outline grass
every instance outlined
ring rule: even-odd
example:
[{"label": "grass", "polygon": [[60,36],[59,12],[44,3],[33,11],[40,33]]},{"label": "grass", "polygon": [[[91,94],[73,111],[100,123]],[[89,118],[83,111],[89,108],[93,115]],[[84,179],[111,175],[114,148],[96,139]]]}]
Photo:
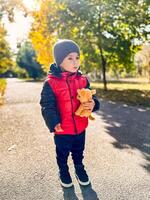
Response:
[{"label": "grass", "polygon": [[0,105],[2,105],[4,101],[3,97],[5,93],[7,83],[5,79],[0,79]]},{"label": "grass", "polygon": [[97,83],[95,82],[91,83],[91,87],[96,89],[97,93],[97,95],[100,99],[110,101],[116,102],[120,102],[124,103],[128,105],[139,106],[150,107],[150,83],[129,83],[120,81],[116,82],[109,82],[107,85],[108,91],[104,91],[103,88],[103,83]]},{"label": "grass", "polygon": [[[108,91],[104,91],[103,88],[103,83],[92,82],[91,85],[91,87],[96,89],[97,93],[97,95],[100,99],[110,101],[116,102],[120,102],[124,103],[128,105],[139,106],[150,107],[150,83],[142,83],[132,82],[114,81],[112,82],[108,82],[107,87],[108,87]],[[2,105],[4,100],[3,95],[5,94],[5,90],[7,85],[7,83],[5,79],[0,79],[0,105]],[[32,80],[27,80],[30,81]]]}]

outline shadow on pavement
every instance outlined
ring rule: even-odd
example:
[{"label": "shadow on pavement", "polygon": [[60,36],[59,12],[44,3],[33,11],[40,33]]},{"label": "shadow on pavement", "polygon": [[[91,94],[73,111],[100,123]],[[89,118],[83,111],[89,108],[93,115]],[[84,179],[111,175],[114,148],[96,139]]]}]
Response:
[{"label": "shadow on pavement", "polygon": [[103,121],[105,124],[106,132],[116,139],[117,140],[111,144],[116,148],[120,149],[137,149],[143,154],[143,158],[145,158],[146,162],[142,167],[148,171],[149,173],[150,171],[150,140],[150,109],[147,108],[133,107],[125,105],[113,103],[114,102],[102,102],[102,105],[100,113],[96,113],[102,116]]},{"label": "shadow on pavement", "polygon": [[62,187],[63,191],[63,196],[64,200],[79,200],[75,193],[74,186],[73,187],[67,188]]},{"label": "shadow on pavement", "polygon": [[[99,200],[99,198],[97,196],[96,192],[92,189],[92,185],[91,184],[87,186],[80,186],[79,184],[81,191],[81,195],[82,193],[83,200]],[[63,196],[64,200],[79,200],[75,193],[74,186],[73,187],[67,188],[62,187],[63,191]]]},{"label": "shadow on pavement", "polygon": [[92,189],[92,185],[91,184],[87,186],[81,186],[80,184],[80,188],[82,193],[83,200],[99,200],[99,198],[97,196],[96,192]]}]

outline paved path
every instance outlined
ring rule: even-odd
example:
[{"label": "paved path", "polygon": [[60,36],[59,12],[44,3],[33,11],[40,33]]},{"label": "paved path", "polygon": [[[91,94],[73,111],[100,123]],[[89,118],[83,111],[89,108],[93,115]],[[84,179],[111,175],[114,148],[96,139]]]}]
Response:
[{"label": "paved path", "polygon": [[39,100],[42,83],[24,82],[17,79],[8,79],[8,85],[6,93],[6,104],[0,108],[0,148],[1,152],[0,157],[0,199],[3,200],[76,200],[128,200],[146,200],[150,199],[150,145],[150,110],[136,107],[131,107],[120,104],[115,104],[111,102],[102,102],[102,110],[95,115],[97,121],[91,122],[87,130],[87,139],[85,157],[85,164],[92,182],[92,186],[84,188],[80,188],[75,178],[71,158],[69,158],[70,170],[74,183],[74,188],[64,190],[60,187],[57,175],[53,137],[49,132],[45,125],[40,112]]}]

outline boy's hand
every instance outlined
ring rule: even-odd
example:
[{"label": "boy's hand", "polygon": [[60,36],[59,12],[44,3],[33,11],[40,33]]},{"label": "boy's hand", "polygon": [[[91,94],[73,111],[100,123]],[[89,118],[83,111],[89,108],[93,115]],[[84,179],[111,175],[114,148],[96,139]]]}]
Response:
[{"label": "boy's hand", "polygon": [[54,129],[55,129],[56,132],[63,132],[63,128],[62,130],[61,125],[60,123],[56,125]]},{"label": "boy's hand", "polygon": [[82,104],[84,109],[87,110],[88,110],[92,111],[95,105],[95,103],[93,99],[88,102]]}]

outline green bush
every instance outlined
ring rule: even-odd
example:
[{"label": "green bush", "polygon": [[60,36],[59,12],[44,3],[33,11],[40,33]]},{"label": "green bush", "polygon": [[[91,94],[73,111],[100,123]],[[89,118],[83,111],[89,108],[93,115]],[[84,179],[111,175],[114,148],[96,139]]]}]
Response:
[{"label": "green bush", "polygon": [[0,105],[4,104],[3,103],[3,99],[4,101],[3,97],[5,93],[7,83],[5,79],[0,79]]},{"label": "green bush", "polygon": [[13,73],[17,76],[15,77],[22,78],[28,78],[29,76],[26,70],[21,68],[18,66],[17,66],[13,69]]}]

